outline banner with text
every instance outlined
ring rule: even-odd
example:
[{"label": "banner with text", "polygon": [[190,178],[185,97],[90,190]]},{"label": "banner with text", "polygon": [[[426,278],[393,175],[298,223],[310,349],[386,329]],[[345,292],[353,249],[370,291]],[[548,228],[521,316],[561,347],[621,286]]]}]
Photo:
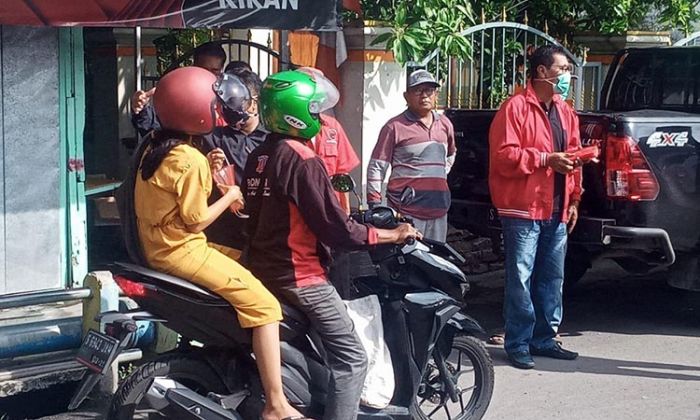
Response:
[{"label": "banner with text", "polygon": [[0,25],[56,26],[130,26],[184,28],[235,28],[239,29],[258,28],[299,30],[335,31],[339,29],[339,17],[340,0],[59,0],[0,0]]}]

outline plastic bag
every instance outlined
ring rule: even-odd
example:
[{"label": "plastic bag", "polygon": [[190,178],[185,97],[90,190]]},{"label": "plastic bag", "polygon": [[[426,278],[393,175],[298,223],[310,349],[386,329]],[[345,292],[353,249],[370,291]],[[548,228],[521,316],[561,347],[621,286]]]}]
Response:
[{"label": "plastic bag", "polygon": [[357,333],[368,356],[368,372],[363,387],[360,401],[362,405],[378,409],[386,408],[393,397],[395,386],[393,367],[389,350],[384,340],[384,335],[380,304],[376,295],[370,295],[359,299],[344,301]]}]

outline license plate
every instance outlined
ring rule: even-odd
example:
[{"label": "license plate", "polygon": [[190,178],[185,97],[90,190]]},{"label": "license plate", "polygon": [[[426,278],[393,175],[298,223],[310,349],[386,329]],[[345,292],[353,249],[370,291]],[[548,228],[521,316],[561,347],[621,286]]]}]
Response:
[{"label": "license plate", "polygon": [[93,330],[89,330],[83,341],[76,357],[77,361],[83,364],[93,371],[99,373],[105,373],[118,354],[119,346],[119,340]]}]

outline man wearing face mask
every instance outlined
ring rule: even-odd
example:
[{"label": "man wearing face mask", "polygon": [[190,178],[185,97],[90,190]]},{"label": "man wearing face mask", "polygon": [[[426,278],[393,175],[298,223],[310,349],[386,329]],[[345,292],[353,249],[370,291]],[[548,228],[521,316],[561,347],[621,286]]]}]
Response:
[{"label": "man wearing face mask", "polygon": [[562,314],[562,290],[567,237],[576,224],[581,193],[581,173],[571,153],[580,148],[579,122],[574,110],[565,101],[570,89],[571,69],[563,48],[554,44],[538,48],[530,58],[531,80],[526,90],[512,97],[503,104],[492,122],[489,135],[490,151],[489,183],[492,199],[502,222],[506,272],[504,306],[505,328],[505,349],[512,366],[523,369],[531,369],[535,364],[532,355],[567,360],[574,360],[579,354],[564,349],[554,340]]},{"label": "man wearing face mask", "polygon": [[[204,136],[200,150],[207,156],[213,171],[219,171],[226,163],[234,165],[236,185],[240,185],[248,155],[263,142],[268,133],[261,123],[258,111],[258,96],[262,82],[256,73],[239,67],[231,70],[228,65],[226,71],[219,78],[217,84],[217,94],[226,106],[218,112],[226,117],[226,121],[239,121],[233,125],[217,126],[212,133]],[[245,229],[246,219],[230,212],[226,212],[205,230],[209,241],[240,250],[246,242]],[[214,189],[209,200],[216,200],[219,194],[218,190]]]}]

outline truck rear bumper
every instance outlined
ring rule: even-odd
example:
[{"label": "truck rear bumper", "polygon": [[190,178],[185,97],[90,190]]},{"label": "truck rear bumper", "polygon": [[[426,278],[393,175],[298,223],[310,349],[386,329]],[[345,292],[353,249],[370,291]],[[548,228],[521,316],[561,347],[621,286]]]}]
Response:
[{"label": "truck rear bumper", "polygon": [[[666,268],[675,262],[676,256],[668,234],[665,230],[658,228],[616,226],[616,219],[581,216],[578,221],[576,228],[569,238],[569,244],[579,248],[583,247],[591,253],[585,257],[608,258],[615,260],[621,267],[630,272],[643,273],[655,271]],[[460,228],[466,228],[478,235],[487,236],[498,238],[501,228],[497,212],[489,203],[458,199],[453,199],[449,215],[450,223]]]},{"label": "truck rear bumper", "polygon": [[637,259],[644,263],[635,267],[635,271],[644,272],[666,268],[675,262],[676,256],[668,234],[665,230],[657,228],[617,226],[614,219],[609,219],[581,217],[575,230],[570,238],[570,243],[584,246],[594,251],[600,257],[619,260],[628,259]]}]

